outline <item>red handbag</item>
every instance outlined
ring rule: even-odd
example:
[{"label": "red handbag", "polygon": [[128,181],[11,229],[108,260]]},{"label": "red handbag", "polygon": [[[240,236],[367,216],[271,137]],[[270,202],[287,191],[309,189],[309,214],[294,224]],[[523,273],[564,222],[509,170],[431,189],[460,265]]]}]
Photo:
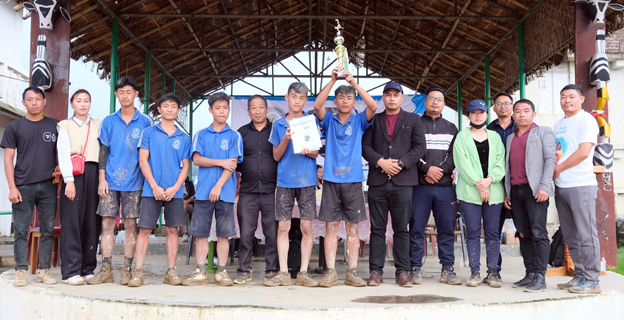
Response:
[{"label": "red handbag", "polygon": [[71,161],[73,169],[73,174],[74,176],[84,174],[84,167],[85,159],[86,159],[84,155],[86,152],[86,148],[88,143],[88,139],[90,131],[90,126],[91,122],[90,120],[88,127],[87,137],[84,148],[83,147],[83,151],[82,155],[77,153],[71,154]]}]

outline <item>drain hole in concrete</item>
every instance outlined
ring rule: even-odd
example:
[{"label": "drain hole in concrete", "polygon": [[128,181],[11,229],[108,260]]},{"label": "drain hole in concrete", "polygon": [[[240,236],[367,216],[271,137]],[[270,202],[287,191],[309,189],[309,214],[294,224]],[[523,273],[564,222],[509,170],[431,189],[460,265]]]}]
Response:
[{"label": "drain hole in concrete", "polygon": [[432,303],[453,302],[463,300],[455,297],[446,297],[435,295],[424,295],[420,295],[400,296],[395,295],[381,296],[369,296],[352,300],[352,302],[361,303],[393,304],[423,304]]}]

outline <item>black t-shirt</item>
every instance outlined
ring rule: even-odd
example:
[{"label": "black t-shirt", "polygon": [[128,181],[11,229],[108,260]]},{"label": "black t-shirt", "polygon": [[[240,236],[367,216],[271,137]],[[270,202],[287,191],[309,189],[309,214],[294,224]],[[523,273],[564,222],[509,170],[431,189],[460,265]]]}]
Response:
[{"label": "black t-shirt", "polygon": [[484,178],[488,178],[488,166],[489,148],[489,144],[487,139],[485,140],[480,142],[476,140],[474,140],[475,142],[483,172]]},{"label": "black t-shirt", "polygon": [[18,186],[45,181],[51,179],[56,165],[56,152],[57,126],[58,120],[52,118],[46,117],[39,121],[31,121],[23,117],[10,123],[7,127],[2,138],[0,145],[3,148],[16,149],[17,156],[15,166],[15,184]]}]

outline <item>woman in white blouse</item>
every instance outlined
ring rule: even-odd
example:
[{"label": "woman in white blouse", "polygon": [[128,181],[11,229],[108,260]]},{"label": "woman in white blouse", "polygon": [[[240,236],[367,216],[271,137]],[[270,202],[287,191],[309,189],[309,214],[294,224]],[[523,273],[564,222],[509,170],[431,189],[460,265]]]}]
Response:
[{"label": "woman in white blouse", "polygon": [[[71,97],[70,103],[74,111],[74,117],[58,122],[58,140],[57,145],[59,165],[63,178],[60,199],[61,230],[60,247],[62,282],[71,285],[81,285],[93,276],[93,272],[97,264],[96,256],[101,225],[101,217],[96,214],[99,198],[97,189],[99,176],[98,160],[99,154],[99,144],[98,137],[102,121],[97,119],[91,119],[88,114],[91,106],[91,97],[88,91],[79,88]],[[81,174],[79,168],[84,156],[84,170]]]}]

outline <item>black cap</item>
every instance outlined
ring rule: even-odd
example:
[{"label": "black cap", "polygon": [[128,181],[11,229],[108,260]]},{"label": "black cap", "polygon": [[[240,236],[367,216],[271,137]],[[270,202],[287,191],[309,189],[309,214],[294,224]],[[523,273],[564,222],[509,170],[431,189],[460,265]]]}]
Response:
[{"label": "black cap", "polygon": [[384,94],[387,90],[391,89],[395,89],[403,93],[403,91],[402,86],[398,83],[393,81],[386,84],[383,90]]}]

